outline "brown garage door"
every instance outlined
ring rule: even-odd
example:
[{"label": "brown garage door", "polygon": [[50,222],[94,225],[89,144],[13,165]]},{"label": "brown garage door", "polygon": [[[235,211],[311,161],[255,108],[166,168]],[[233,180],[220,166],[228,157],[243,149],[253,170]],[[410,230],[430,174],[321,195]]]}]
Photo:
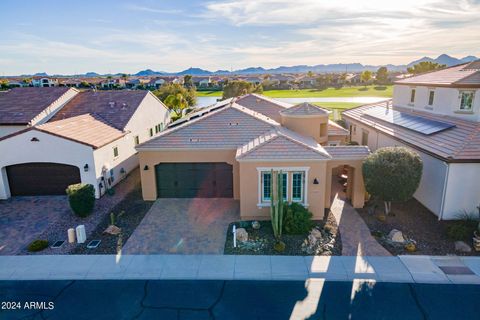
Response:
[{"label": "brown garage door", "polygon": [[6,168],[10,190],[12,196],[27,195],[65,195],[67,186],[71,184],[80,183],[80,172],[78,167],[63,164],[49,163],[28,163],[24,164],[13,165]]}]

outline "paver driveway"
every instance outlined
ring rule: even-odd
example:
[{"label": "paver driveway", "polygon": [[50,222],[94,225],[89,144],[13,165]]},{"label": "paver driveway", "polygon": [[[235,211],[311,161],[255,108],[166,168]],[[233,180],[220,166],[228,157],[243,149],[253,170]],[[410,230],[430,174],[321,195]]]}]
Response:
[{"label": "paver driveway", "polygon": [[13,197],[7,200],[0,201],[0,255],[16,254],[23,249],[23,247],[52,226],[63,217],[71,213],[66,196],[43,196],[39,197]]},{"label": "paver driveway", "polygon": [[130,254],[170,253],[175,254],[223,254],[227,228],[229,223],[239,220],[239,202],[235,200],[219,198],[211,199],[196,198],[194,199],[158,199],[123,247],[122,252]]}]

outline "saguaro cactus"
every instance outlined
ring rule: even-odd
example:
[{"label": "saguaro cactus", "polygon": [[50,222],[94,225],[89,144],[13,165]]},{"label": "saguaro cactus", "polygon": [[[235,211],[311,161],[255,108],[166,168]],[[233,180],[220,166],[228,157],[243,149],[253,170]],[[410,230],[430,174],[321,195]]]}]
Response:
[{"label": "saguaro cactus", "polygon": [[[270,189],[270,193],[271,202],[270,209],[271,221],[274,235],[278,242],[281,239],[283,226],[283,215],[284,209],[283,192],[283,176],[282,171],[276,172],[278,171],[271,170]],[[274,187],[276,188],[274,193]]]}]

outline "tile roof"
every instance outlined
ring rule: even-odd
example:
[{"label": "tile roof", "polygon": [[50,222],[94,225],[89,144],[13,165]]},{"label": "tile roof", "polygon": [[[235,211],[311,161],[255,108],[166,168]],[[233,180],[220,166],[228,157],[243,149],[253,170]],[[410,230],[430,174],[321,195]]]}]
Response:
[{"label": "tile roof", "polygon": [[279,124],[274,121],[264,116],[240,106],[234,104],[208,113],[202,116],[166,130],[157,137],[139,145],[137,149],[142,150],[173,149],[234,149],[263,134]]},{"label": "tile roof", "polygon": [[0,95],[0,124],[11,124],[26,125],[50,105],[53,103],[68,91],[73,89],[65,87],[52,87],[46,88],[27,87],[23,88],[15,88],[7,92]]},{"label": "tile roof", "polygon": [[235,102],[240,105],[262,114],[276,121],[280,121],[280,116],[279,112],[287,108],[291,107],[291,104],[285,103],[271,99],[261,95],[253,94],[249,94],[242,96],[238,97]]},{"label": "tile roof", "polygon": [[329,120],[328,123],[328,136],[345,136],[349,135],[349,131],[338,124],[331,120]]},{"label": "tile roof", "polygon": [[386,107],[389,101],[381,103],[366,105],[344,111],[342,114],[348,120],[354,120],[363,124],[406,144],[445,161],[452,162],[476,162],[480,161],[480,123],[460,119],[448,116],[436,115],[420,111],[412,111],[407,109],[393,106],[394,110],[398,110],[407,113],[433,120],[455,124],[453,128],[430,135],[426,135],[386,122],[374,118],[364,114],[368,110],[375,107]]},{"label": "tile roof", "polygon": [[324,148],[311,138],[300,135],[283,127],[278,127],[268,132],[255,138],[237,149],[236,158],[238,160],[311,160],[325,160],[331,157],[325,152]]},{"label": "tile roof", "polygon": [[370,153],[369,147],[365,146],[325,146],[324,148],[327,153],[334,159],[342,159],[348,160],[363,159],[367,157]]},{"label": "tile roof", "polygon": [[111,142],[124,136],[126,134],[119,129],[114,128],[98,115],[96,114],[81,114],[83,115],[76,116],[61,120],[46,123],[35,127],[35,129],[44,132],[59,136],[97,148],[101,147]]},{"label": "tile roof", "polygon": [[415,76],[396,81],[395,84],[432,85],[446,86],[463,87],[480,87],[480,70],[478,66],[480,62],[476,61],[471,63],[454,66],[436,71],[429,72]]},{"label": "tile roof", "polygon": [[298,104],[288,108],[280,111],[281,114],[285,115],[300,116],[319,115],[323,115],[327,116],[332,112],[328,110],[318,106],[311,104],[307,102],[303,102],[303,103]]},{"label": "tile roof", "polygon": [[142,90],[119,90],[117,91],[87,91],[79,93],[60,110],[50,121],[51,122],[86,114],[95,114],[101,117],[107,123],[119,130],[123,130],[132,116],[136,111],[138,107],[149,92]]}]

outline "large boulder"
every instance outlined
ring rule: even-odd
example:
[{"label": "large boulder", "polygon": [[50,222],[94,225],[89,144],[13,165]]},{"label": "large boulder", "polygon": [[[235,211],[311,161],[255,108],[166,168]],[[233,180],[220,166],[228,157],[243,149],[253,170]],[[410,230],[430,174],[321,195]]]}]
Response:
[{"label": "large boulder", "polygon": [[396,229],[392,229],[388,235],[388,239],[389,239],[393,242],[400,243],[404,243],[405,241],[405,239],[402,232]]},{"label": "large boulder", "polygon": [[248,233],[245,228],[240,228],[236,229],[236,239],[241,242],[245,242],[248,241]]}]

